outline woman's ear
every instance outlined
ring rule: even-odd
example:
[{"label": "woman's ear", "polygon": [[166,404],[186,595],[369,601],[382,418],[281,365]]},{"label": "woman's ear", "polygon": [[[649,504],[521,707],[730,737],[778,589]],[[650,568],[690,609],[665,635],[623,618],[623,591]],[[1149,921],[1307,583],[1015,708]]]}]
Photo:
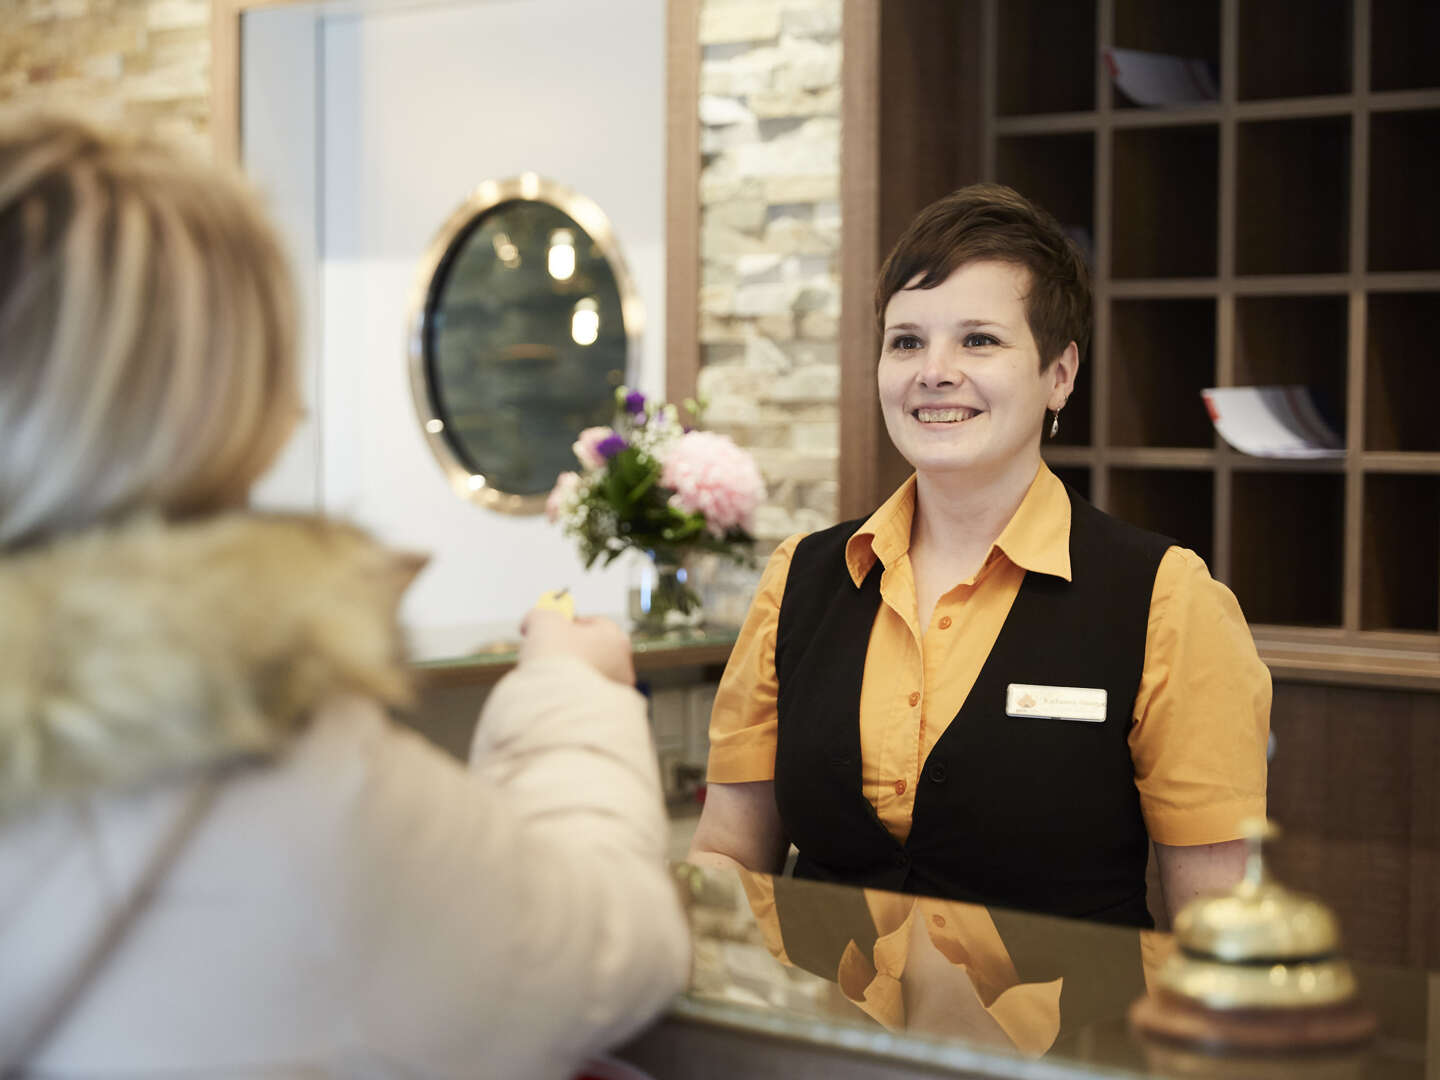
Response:
[{"label": "woman's ear", "polygon": [[1062,409],[1075,389],[1075,385],[1079,364],[1078,345],[1072,340],[1051,366],[1050,371],[1053,383],[1048,405],[1051,410]]}]

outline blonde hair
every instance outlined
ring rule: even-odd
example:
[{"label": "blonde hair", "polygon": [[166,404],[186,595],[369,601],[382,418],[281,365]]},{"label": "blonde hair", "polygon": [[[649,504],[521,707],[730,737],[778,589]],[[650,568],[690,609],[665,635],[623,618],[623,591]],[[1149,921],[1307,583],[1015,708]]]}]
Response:
[{"label": "blonde hair", "polygon": [[295,315],[291,278],[281,246],[250,192],[235,178],[143,135],[109,133],[78,117],[50,115],[0,117],[0,548],[15,546],[148,509],[176,518],[238,505],[289,436],[299,411]]}]

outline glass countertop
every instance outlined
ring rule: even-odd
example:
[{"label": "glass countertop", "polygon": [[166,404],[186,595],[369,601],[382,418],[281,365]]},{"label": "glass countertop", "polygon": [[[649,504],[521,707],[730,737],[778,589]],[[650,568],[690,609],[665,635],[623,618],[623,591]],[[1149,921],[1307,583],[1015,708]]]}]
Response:
[{"label": "glass countertop", "polygon": [[680,863],[672,867],[693,925],[694,951],[691,981],[670,1014],[697,1023],[965,1075],[1043,1078],[1118,1077],[1351,1077],[1369,1080],[1422,1080],[1440,1076],[1440,975],[1416,970],[1356,966],[1363,1000],[1380,1018],[1380,1035],[1365,1049],[1257,1057],[1219,1056],[1144,1040],[1129,1029],[1127,1014],[1174,945],[1169,935],[788,878],[714,871]]}]

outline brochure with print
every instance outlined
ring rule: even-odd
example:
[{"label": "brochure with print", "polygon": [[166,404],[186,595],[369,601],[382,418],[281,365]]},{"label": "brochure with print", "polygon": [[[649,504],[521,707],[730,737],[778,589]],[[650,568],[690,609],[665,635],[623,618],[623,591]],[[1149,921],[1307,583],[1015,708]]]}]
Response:
[{"label": "brochure with print", "polygon": [[1283,458],[1330,458],[1344,456],[1344,441],[1323,418],[1306,386],[1279,386],[1211,388],[1200,391],[1216,432],[1236,450],[1251,456]]}]

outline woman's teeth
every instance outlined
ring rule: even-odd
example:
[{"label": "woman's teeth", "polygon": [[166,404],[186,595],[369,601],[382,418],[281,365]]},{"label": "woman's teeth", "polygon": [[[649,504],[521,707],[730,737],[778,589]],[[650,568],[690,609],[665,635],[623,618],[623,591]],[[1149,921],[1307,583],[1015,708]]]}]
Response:
[{"label": "woman's teeth", "polygon": [[967,420],[978,414],[978,410],[966,408],[922,408],[916,410],[915,414],[918,420],[923,423],[953,423]]}]

